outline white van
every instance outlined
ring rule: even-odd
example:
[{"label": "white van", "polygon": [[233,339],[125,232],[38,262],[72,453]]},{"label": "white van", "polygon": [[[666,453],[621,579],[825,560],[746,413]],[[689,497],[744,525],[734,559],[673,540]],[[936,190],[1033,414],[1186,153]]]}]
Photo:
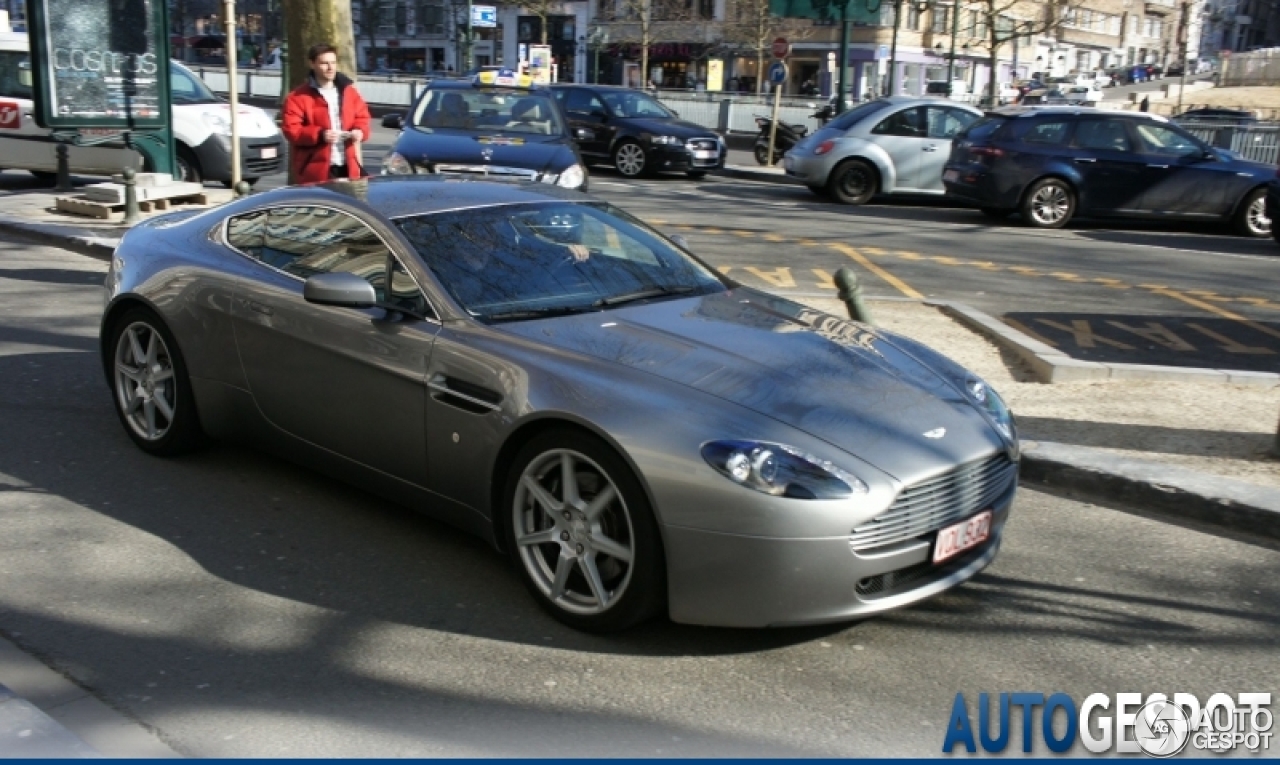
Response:
[{"label": "white van", "polygon": [[[171,115],[177,165],[175,175],[181,180],[199,182],[210,180],[230,184],[230,105],[215,94],[194,74],[176,61],[171,63]],[[0,168],[27,170],[38,177],[51,181],[57,176],[56,145],[48,129],[37,126],[33,114],[31,66],[27,34],[0,31]],[[285,147],[279,128],[264,110],[241,104],[238,109],[241,150],[241,177],[251,184],[263,176],[284,171]],[[143,170],[141,156],[121,145],[67,146],[71,174],[112,175],[128,164]]]},{"label": "white van", "polygon": [[968,102],[972,100],[967,81],[960,79],[956,79],[949,84],[944,80],[926,82],[925,92],[926,96],[942,96],[955,101]]}]

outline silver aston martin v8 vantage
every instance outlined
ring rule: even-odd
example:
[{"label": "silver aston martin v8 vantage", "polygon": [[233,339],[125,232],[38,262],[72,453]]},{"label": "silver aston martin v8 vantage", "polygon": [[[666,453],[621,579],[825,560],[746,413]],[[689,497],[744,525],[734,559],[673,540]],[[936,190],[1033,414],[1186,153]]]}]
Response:
[{"label": "silver aston martin v8 vantage", "polygon": [[198,213],[174,213],[133,227],[119,245],[108,273],[100,350],[118,414],[128,436],[145,452],[166,457],[198,448],[207,437],[245,442],[320,470],[480,535],[505,552],[537,601],[558,620],[587,631],[620,630],[665,610],[678,623],[751,627],[845,621],[916,603],[973,577],[994,559],[1015,491],[1019,451],[1013,418],[998,395],[976,376],[917,342],[740,286],[628,214],[586,195],[541,184],[512,185],[412,176],[279,189]]}]

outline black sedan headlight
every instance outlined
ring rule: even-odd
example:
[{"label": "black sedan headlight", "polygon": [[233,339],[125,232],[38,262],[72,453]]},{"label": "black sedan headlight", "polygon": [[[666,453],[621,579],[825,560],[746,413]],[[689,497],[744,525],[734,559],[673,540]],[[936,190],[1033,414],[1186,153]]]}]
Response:
[{"label": "black sedan headlight", "polygon": [[701,454],[712,467],[734,482],[757,491],[775,496],[800,499],[843,499],[868,492],[868,486],[854,475],[829,462],[790,446],[775,443],[732,440],[706,442],[701,449]]}]

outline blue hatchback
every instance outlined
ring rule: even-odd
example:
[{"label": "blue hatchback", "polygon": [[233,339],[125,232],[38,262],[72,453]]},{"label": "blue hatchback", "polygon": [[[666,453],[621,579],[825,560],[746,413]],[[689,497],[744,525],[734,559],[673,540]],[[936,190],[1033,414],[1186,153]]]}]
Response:
[{"label": "blue hatchback", "polygon": [[957,136],[942,177],[948,195],[972,203],[991,217],[1005,217],[1016,212],[1028,226],[1059,229],[1076,216],[1170,218],[1231,221],[1241,235],[1263,237],[1272,232],[1264,200],[1267,184],[1275,176],[1274,166],[1243,160],[1233,153],[1209,146],[1164,118],[1148,114],[1071,107],[1063,108],[1012,108],[990,113]]}]

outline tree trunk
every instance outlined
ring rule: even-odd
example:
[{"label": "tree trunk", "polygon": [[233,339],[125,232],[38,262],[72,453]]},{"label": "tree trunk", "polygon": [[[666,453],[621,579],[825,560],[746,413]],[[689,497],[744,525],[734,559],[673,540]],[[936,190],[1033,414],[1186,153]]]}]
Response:
[{"label": "tree trunk", "polygon": [[[286,66],[282,71],[282,92],[287,92],[306,80],[310,72],[310,62],[307,57],[307,51],[313,44],[326,43],[337,48],[339,70],[354,80],[357,71],[350,2],[335,0],[283,0],[284,35],[288,52]],[[292,184],[296,181],[291,164],[288,181]]]}]

